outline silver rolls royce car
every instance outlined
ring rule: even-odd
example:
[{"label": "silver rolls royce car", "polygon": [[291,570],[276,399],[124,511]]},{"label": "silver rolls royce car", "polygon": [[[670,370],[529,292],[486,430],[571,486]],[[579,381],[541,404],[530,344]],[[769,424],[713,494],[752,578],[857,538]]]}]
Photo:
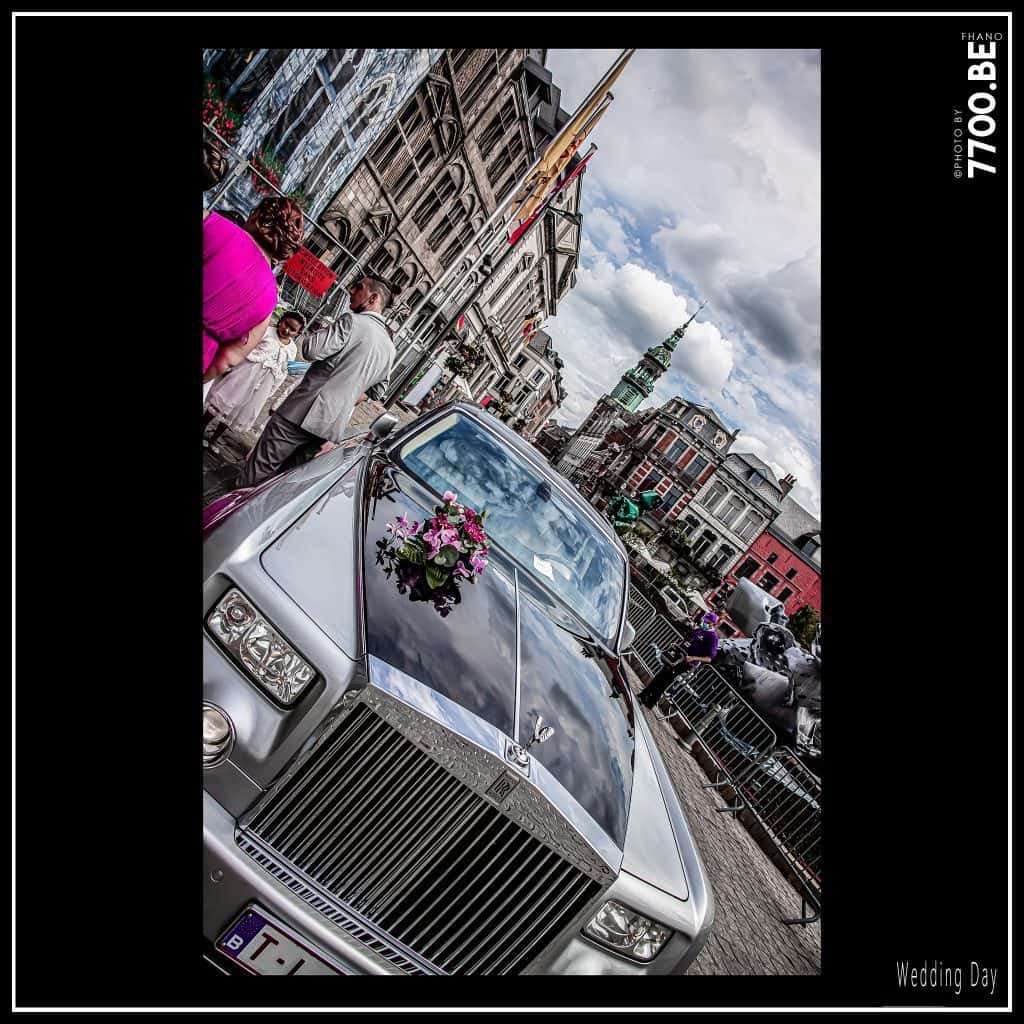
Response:
[{"label": "silver rolls royce car", "polygon": [[[625,550],[611,529],[537,451],[482,409],[455,402],[397,430],[385,414],[366,435],[254,489],[231,492],[204,509],[204,956],[226,973],[287,974],[676,974],[684,972],[707,939],[713,916],[712,893],[683,811],[619,661],[633,634],[626,620],[628,576]],[[476,510],[487,510],[488,564],[477,574],[434,590],[394,558],[394,524],[429,518],[449,491]]]}]

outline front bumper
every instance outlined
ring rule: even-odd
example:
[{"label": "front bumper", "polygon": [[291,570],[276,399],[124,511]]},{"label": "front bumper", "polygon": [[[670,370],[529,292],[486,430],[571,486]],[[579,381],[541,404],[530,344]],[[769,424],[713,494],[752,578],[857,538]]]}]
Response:
[{"label": "front bumper", "polygon": [[[410,973],[332,921],[298,894],[307,890],[300,880],[289,877],[275,878],[244,851],[236,840],[236,820],[208,793],[204,793],[204,831],[203,928],[208,965],[229,973],[240,972],[231,960],[214,948],[217,940],[249,904],[258,904],[325,960],[343,973],[404,975]],[[604,974],[623,975],[681,973],[700,947],[689,949],[689,940],[677,932],[654,962],[644,965],[621,959],[596,946],[579,934],[569,937],[560,949],[547,951],[527,972],[546,974]],[[647,886],[623,871],[605,895],[642,907]],[[353,922],[356,935],[366,933],[358,922]],[[399,955],[397,963],[409,963]]]}]

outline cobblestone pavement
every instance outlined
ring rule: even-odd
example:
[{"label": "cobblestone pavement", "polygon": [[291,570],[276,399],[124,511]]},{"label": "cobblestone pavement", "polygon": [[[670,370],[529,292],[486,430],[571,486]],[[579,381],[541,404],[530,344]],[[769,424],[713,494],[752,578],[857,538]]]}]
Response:
[{"label": "cobblestone pavement", "polygon": [[[778,919],[799,916],[800,897],[740,823],[714,809],[722,802],[713,790],[700,788],[709,781],[699,763],[679,745],[678,735],[669,723],[657,721],[653,711],[643,711],[675,785],[709,877],[716,905],[716,916],[709,941],[689,970],[690,974],[806,975],[820,973],[820,922],[806,926],[786,926]],[[635,693],[643,687],[638,677],[626,666]]]}]

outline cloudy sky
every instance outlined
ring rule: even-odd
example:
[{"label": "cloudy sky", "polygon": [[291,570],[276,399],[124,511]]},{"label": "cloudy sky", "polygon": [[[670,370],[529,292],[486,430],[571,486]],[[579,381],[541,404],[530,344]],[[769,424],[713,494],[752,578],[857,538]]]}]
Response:
[{"label": "cloudy sky", "polygon": [[[590,137],[599,149],[588,165],[583,186],[584,235],[577,284],[545,326],[566,363],[564,374],[569,395],[558,414],[559,421],[574,426],[647,348],[664,340],[706,297],[708,305],[691,327],[647,405],[660,404],[677,394],[713,407],[740,436],[732,449],[760,455],[781,476],[791,471],[798,479],[792,496],[820,517],[820,51],[637,50],[613,88],[614,101]],[[550,50],[547,63],[562,91],[562,106],[571,113],[618,56],[614,50]]]}]

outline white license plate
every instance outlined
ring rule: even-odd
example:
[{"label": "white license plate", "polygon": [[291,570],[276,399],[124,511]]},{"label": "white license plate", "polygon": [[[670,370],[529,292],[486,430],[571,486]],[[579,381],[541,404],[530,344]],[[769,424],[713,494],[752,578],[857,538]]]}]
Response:
[{"label": "white license plate", "polygon": [[337,975],[343,973],[331,966],[275,923],[271,922],[258,908],[249,907],[217,943],[217,948],[256,975],[299,975],[320,974]]}]

